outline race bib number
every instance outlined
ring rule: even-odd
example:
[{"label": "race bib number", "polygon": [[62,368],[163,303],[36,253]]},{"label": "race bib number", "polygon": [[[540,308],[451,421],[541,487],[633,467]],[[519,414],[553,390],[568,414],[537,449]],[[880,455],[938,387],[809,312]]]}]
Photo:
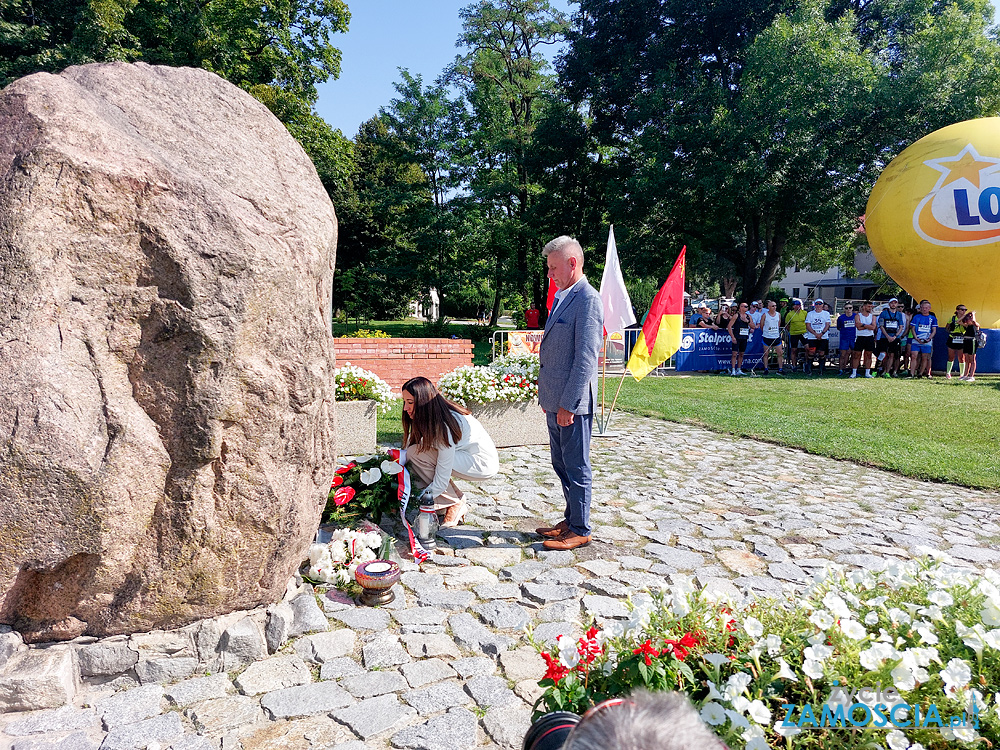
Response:
[{"label": "race bib number", "polygon": [[738,336],[742,338],[746,338],[749,337],[749,329],[747,328],[740,328],[738,332]]},{"label": "race bib number", "polygon": [[887,320],[884,325],[885,330],[889,333],[895,333],[898,329],[899,324],[897,320]]}]

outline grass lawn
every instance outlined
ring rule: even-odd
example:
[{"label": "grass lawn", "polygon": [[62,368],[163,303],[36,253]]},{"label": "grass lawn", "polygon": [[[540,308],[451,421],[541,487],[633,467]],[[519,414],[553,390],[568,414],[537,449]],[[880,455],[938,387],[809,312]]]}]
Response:
[{"label": "grass lawn", "polygon": [[[812,453],[855,461],[917,478],[950,482],[973,487],[1000,489],[1000,376],[982,376],[970,385],[936,377],[931,380],[851,380],[834,377],[808,378],[801,376],[737,378],[722,376],[684,376],[648,377],[638,383],[627,377],[616,407],[639,414],[802,448]],[[609,379],[608,398],[614,393]]]},{"label": "grass lawn", "polygon": [[380,329],[394,338],[425,338],[454,336],[473,340],[473,365],[487,365],[491,360],[491,344],[490,337],[494,329],[480,326],[448,324],[446,328],[433,324],[427,324],[418,319],[410,318],[396,321],[372,321],[360,324],[333,322],[333,336],[343,336],[361,329]]}]

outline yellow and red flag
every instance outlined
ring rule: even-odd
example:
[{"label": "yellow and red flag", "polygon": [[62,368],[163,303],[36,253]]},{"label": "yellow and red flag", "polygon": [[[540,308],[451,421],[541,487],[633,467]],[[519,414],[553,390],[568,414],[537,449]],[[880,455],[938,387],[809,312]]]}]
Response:
[{"label": "yellow and red flag", "polygon": [[627,364],[628,369],[636,380],[640,380],[666,360],[679,349],[683,325],[686,245],[684,246],[668,278],[654,299],[645,320],[640,334]]}]

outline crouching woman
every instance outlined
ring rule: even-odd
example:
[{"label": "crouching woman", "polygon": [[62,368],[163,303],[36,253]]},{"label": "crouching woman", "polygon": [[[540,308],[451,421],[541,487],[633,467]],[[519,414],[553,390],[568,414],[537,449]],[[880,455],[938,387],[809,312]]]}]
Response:
[{"label": "crouching woman", "polygon": [[445,399],[427,378],[415,377],[404,383],[401,389],[403,404],[403,445],[407,453],[406,464],[425,488],[423,493],[432,495],[439,515],[444,514],[443,527],[456,527],[464,518],[468,507],[462,491],[455,485],[453,478],[476,481],[494,477],[500,468],[496,447],[489,435],[476,418],[466,409]]}]

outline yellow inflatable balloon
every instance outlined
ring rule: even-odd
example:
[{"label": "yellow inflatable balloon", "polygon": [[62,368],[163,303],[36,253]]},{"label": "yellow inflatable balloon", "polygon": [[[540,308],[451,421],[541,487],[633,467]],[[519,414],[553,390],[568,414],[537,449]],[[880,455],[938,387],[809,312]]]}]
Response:
[{"label": "yellow inflatable balloon", "polygon": [[877,260],[890,276],[913,297],[928,299],[943,326],[960,303],[975,311],[980,325],[989,328],[1000,328],[1000,117],[963,121],[936,131],[910,145],[888,165],[876,182],[868,202],[865,221],[868,240]]}]

